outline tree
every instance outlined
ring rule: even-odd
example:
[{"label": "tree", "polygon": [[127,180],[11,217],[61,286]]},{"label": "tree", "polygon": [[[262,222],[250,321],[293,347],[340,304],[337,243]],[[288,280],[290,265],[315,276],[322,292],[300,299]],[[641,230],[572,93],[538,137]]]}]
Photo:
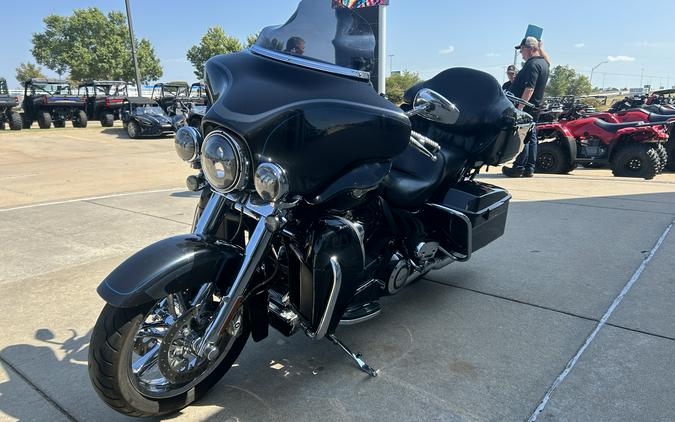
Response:
[{"label": "tree", "polygon": [[249,47],[257,41],[259,34],[252,34],[248,36],[244,43],[232,36],[226,35],[222,27],[221,26],[210,27],[197,45],[193,45],[187,52],[187,58],[193,65],[195,69],[194,73],[200,81],[204,79],[204,66],[207,60],[216,55],[233,53]]},{"label": "tree", "polygon": [[[37,62],[61,75],[68,72],[73,80],[99,79],[122,80],[129,82],[136,80],[131,51],[131,45],[126,18],[122,12],[113,11],[105,15],[96,7],[86,9],[75,9],[72,16],[50,15],[44,18],[45,30],[32,36],[33,47],[32,52]],[[163,73],[159,60],[155,55],[154,49],[147,39],[136,40],[141,82],[145,83],[159,79]]]},{"label": "tree", "polygon": [[18,67],[15,69],[16,73],[16,78],[19,83],[23,86],[25,82],[29,79],[34,78],[44,78],[45,76],[42,72],[42,68],[35,64],[29,62],[25,63],[20,63]]},{"label": "tree", "polygon": [[583,75],[577,74],[575,70],[567,66],[562,66],[558,65],[553,69],[546,92],[549,96],[558,96],[573,95],[577,96],[590,94],[592,90],[592,86],[588,77]]},{"label": "tree", "polygon": [[403,93],[411,87],[422,80],[416,72],[404,71],[399,74],[393,74],[386,79],[386,93],[389,100],[399,105],[403,100]]}]

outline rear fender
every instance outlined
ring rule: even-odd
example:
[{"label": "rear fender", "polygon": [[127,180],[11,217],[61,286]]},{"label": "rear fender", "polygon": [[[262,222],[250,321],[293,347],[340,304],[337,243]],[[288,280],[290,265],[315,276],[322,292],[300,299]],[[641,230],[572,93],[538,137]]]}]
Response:
[{"label": "rear fender", "polygon": [[194,234],[188,234],[165,239],[149,246],[130,257],[109,274],[97,288],[98,294],[110,305],[123,308],[134,307],[160,299],[170,294],[208,282],[216,282],[220,287],[229,285],[235,277],[243,259],[242,252],[233,246],[225,244],[216,244]]},{"label": "rear fender", "polygon": [[537,133],[544,133],[548,132],[554,134],[560,144],[570,155],[571,160],[575,160],[577,156],[577,146],[576,141],[574,137],[570,131],[564,126],[558,123],[554,123],[550,124],[541,125],[537,126]]}]

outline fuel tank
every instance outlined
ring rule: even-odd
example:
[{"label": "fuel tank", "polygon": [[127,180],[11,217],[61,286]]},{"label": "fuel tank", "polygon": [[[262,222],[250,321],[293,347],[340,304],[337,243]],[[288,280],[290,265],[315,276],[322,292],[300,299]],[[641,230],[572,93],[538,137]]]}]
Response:
[{"label": "fuel tank", "polygon": [[273,162],[285,167],[290,184],[291,194],[306,196],[317,194],[335,179],[362,164],[389,160],[403,152],[409,143],[410,121],[400,109],[377,93],[369,82],[283,62],[246,50],[238,53],[217,56],[209,60],[205,67],[207,90],[211,106],[204,118],[203,128],[206,132],[217,127],[224,127],[244,139],[249,148],[254,167],[261,162]]}]

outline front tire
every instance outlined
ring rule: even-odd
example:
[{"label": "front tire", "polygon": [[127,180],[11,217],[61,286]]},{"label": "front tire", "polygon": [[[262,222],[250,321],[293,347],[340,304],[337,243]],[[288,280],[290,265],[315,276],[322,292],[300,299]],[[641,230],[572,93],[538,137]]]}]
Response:
[{"label": "front tire", "polygon": [[660,161],[657,152],[647,145],[634,143],[622,147],[612,157],[611,163],[613,175],[619,177],[639,177],[648,180],[653,179],[659,172]]},{"label": "front tire", "polygon": [[114,115],[109,113],[105,113],[101,118],[101,123],[102,127],[112,127],[114,124]]},{"label": "front tire", "polygon": [[164,398],[153,397],[143,394],[134,383],[130,370],[132,352],[137,346],[136,333],[150,310],[154,309],[154,304],[150,303],[136,308],[116,308],[110,305],[105,306],[93,330],[90,345],[88,366],[90,379],[95,390],[101,399],[116,411],[126,415],[140,417],[158,416],[173,413],[187,406],[204,396],[210,388],[218,382],[232,366],[243,349],[248,338],[249,334],[245,323],[240,334],[233,340],[229,349],[215,369],[199,382],[186,391],[176,395]]},{"label": "front tire", "polygon": [[659,166],[658,173],[660,174],[665,170],[668,160],[668,153],[664,145],[662,144],[657,144],[651,148],[655,151],[659,159]]},{"label": "front tire", "polygon": [[[667,162],[666,167],[667,170],[675,172],[675,135],[666,143],[665,147],[667,152],[668,158]],[[674,129],[671,130],[675,130],[675,127]]]},{"label": "front tire", "polygon": [[38,117],[38,124],[41,130],[42,129],[48,129],[51,127],[52,123],[52,118],[50,113],[48,112],[41,112]]},{"label": "front tire", "polygon": [[21,130],[23,126],[22,116],[18,113],[13,112],[10,116],[9,122],[9,126],[11,130]]},{"label": "front tire", "polygon": [[129,121],[127,125],[127,131],[128,135],[130,138],[135,139],[139,137],[140,135],[140,126],[134,121]]},{"label": "front tire", "polygon": [[76,114],[73,117],[72,121],[73,127],[80,128],[86,128],[88,123],[88,119],[86,113],[82,110],[78,110]]},{"label": "front tire", "polygon": [[557,174],[568,174],[574,167],[572,166],[573,160],[570,159],[569,155],[558,142],[545,142],[538,145],[536,172],[540,173]]}]

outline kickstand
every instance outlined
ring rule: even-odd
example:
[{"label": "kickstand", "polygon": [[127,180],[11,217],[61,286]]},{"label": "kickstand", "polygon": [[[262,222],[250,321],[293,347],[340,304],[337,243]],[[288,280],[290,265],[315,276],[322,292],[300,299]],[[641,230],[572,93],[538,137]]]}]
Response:
[{"label": "kickstand", "polygon": [[376,377],[378,375],[378,371],[370,367],[366,362],[361,359],[362,355],[359,353],[354,353],[345,345],[338,339],[332,334],[326,336],[330,341],[336,345],[340,346],[341,349],[354,360],[361,370],[372,377]]}]

